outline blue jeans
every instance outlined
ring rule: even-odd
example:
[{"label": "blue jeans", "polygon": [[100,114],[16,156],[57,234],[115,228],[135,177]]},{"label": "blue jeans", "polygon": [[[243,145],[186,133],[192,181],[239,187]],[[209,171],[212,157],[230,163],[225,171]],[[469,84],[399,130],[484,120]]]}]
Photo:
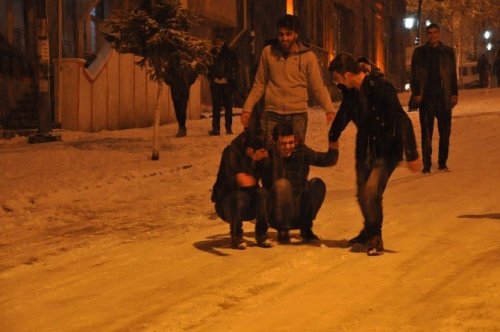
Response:
[{"label": "blue jeans", "polygon": [[239,238],[243,237],[243,221],[247,221],[256,219],[255,230],[256,239],[262,239],[267,237],[268,221],[268,211],[269,193],[266,189],[260,188],[249,190],[242,189],[231,192],[219,200],[215,202],[215,209],[218,216],[226,222],[230,223],[230,233],[232,238]]},{"label": "blue jeans", "polygon": [[273,139],[272,140],[273,131],[275,127],[278,123],[285,123],[289,124],[293,127],[295,135],[303,143],[305,143],[305,139],[308,122],[308,116],[307,112],[284,115],[280,114],[267,110],[263,112],[261,121],[262,127],[268,141],[268,142],[272,143]]},{"label": "blue jeans", "polygon": [[383,196],[388,180],[395,169],[398,163],[397,161],[388,161],[381,159],[377,159],[374,164],[370,165],[365,162],[357,162],[356,168],[357,178],[357,193],[358,201],[364,220],[364,228],[370,236],[381,235],[382,224],[383,220],[383,211],[382,204]]}]

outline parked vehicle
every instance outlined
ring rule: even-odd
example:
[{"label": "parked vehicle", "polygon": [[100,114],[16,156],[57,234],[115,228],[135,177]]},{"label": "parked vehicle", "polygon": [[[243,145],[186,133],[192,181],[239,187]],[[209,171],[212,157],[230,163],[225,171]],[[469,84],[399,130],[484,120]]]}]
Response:
[{"label": "parked vehicle", "polygon": [[460,66],[459,73],[459,83],[462,87],[467,88],[474,88],[479,87],[479,74],[477,71],[477,61],[466,61]]}]

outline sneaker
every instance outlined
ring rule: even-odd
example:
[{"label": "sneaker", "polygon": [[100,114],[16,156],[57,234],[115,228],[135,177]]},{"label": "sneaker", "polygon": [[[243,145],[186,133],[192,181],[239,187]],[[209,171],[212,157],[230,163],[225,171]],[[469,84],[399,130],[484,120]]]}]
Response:
[{"label": "sneaker", "polygon": [[185,128],[179,128],[177,133],[176,136],[177,137],[185,137],[187,134],[187,129]]},{"label": "sneaker", "polygon": [[266,237],[264,238],[258,239],[256,240],[257,246],[261,247],[262,248],[271,248],[272,246],[272,242]]},{"label": "sneaker", "polygon": [[220,131],[218,130],[211,130],[207,133],[211,136],[218,136],[220,135]]},{"label": "sneaker", "polygon": [[278,232],[277,241],[281,244],[289,244],[290,242],[289,231],[287,230],[279,230]]},{"label": "sneaker", "polygon": [[231,241],[231,248],[240,250],[244,250],[247,248],[247,244],[246,243],[243,239],[244,238],[232,238]]},{"label": "sneaker", "polygon": [[369,236],[364,228],[363,230],[360,231],[360,232],[357,236],[350,239],[349,242],[349,246],[353,246],[355,244],[364,244],[368,241],[369,237]]},{"label": "sneaker", "polygon": [[380,235],[377,235],[373,237],[368,241],[368,246],[367,255],[370,256],[378,256],[383,254],[384,252],[383,243],[382,239]]},{"label": "sneaker", "polygon": [[430,174],[431,172],[431,171],[430,167],[424,167],[422,171],[423,174]]},{"label": "sneaker", "polygon": [[309,229],[305,230],[301,230],[301,233],[302,241],[306,243],[312,242],[316,242],[320,240],[318,236],[317,235],[313,233],[312,229]]}]

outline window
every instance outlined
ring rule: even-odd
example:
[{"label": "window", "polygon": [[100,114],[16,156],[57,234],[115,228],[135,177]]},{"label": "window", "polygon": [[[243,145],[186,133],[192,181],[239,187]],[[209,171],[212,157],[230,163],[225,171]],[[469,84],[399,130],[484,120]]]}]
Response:
[{"label": "window", "polygon": [[24,53],[25,51],[26,37],[25,26],[24,5],[24,1],[13,1],[12,6],[14,19],[13,26],[13,44],[20,52]]},{"label": "window", "polygon": [[84,49],[84,55],[87,61],[87,64],[90,64],[95,58],[99,50],[103,43],[102,37],[100,35],[104,19],[104,15],[105,1],[101,0],[96,6],[91,9],[88,17],[85,23],[84,38],[85,42]]}]

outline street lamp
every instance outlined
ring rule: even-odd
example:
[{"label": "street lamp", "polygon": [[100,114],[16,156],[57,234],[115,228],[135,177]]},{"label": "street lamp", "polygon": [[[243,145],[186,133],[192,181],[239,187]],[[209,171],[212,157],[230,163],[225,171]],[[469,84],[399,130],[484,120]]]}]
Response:
[{"label": "street lamp", "polygon": [[405,28],[409,30],[413,28],[414,25],[416,20],[415,19],[414,17],[408,17],[403,20],[404,22],[404,24]]},{"label": "street lamp", "polygon": [[484,32],[484,38],[487,40],[491,37],[492,33],[488,30]]}]

